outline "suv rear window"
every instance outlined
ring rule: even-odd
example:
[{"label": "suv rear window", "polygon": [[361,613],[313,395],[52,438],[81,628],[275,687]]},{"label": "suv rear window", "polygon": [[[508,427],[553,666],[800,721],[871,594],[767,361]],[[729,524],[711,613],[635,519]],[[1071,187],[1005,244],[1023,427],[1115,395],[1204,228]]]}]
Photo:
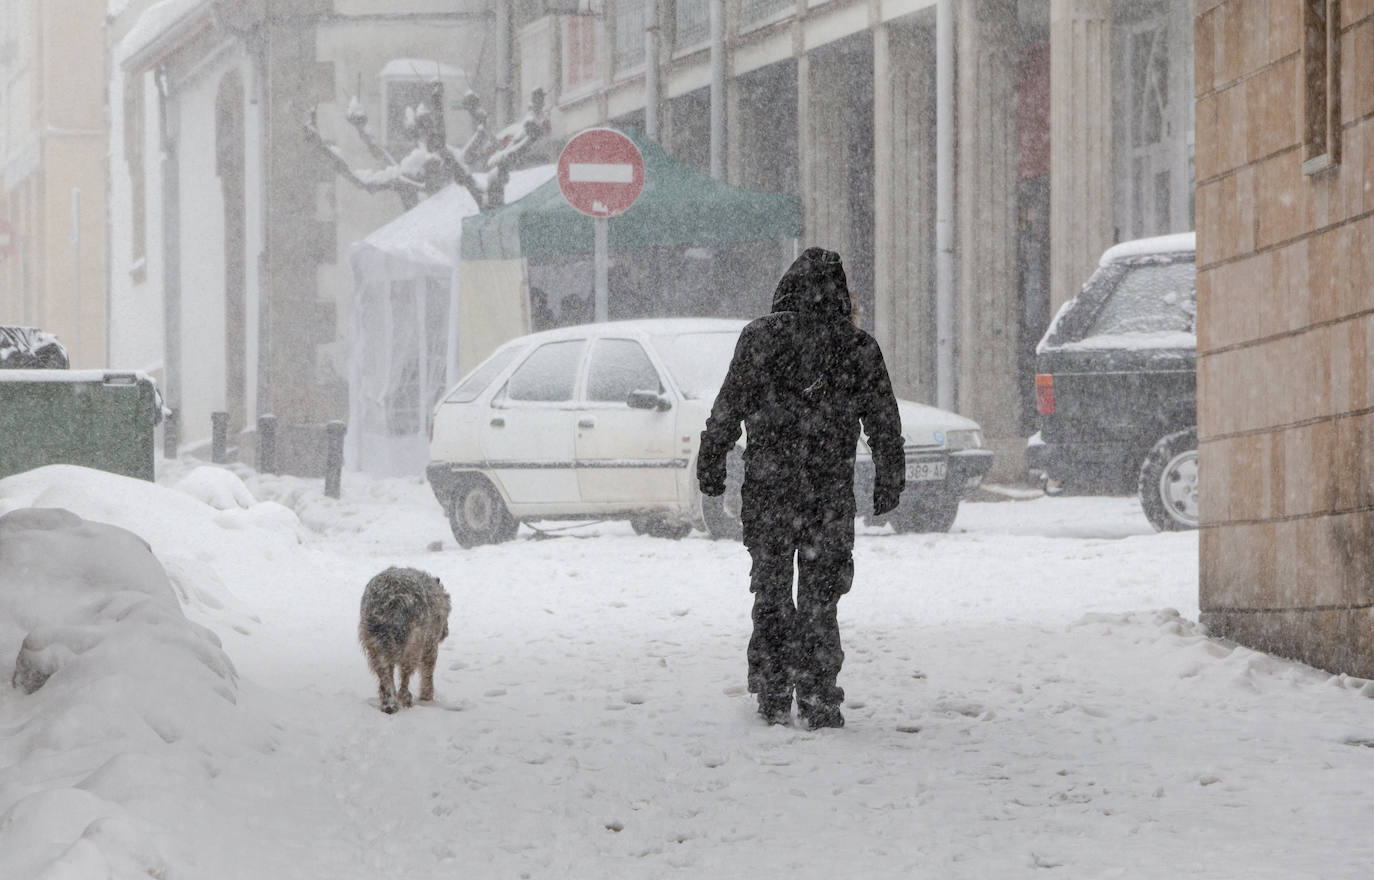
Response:
[{"label": "suv rear window", "polygon": [[1103,305],[1086,336],[1168,332],[1194,332],[1196,307],[1195,302],[1196,269],[1192,262],[1148,263],[1132,266]]}]

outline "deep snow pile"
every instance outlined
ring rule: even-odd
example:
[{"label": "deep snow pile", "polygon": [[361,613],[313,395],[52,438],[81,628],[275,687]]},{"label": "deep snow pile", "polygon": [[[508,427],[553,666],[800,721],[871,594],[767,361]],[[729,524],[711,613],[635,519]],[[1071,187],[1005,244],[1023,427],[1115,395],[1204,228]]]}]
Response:
[{"label": "deep snow pile", "polygon": [[179,790],[187,780],[208,780],[220,756],[238,754],[247,744],[266,747],[266,725],[237,711],[237,674],[213,632],[186,619],[166,574],[143,540],[125,529],[84,519],[62,508],[20,507],[0,516],[0,657],[14,658],[11,695],[27,696],[1,702],[0,766],[7,767],[0,790],[0,877],[50,876],[161,876],[168,867],[158,835],[122,804],[170,774]]},{"label": "deep snow pile", "polygon": [[[33,694],[0,686],[0,877],[156,877],[208,879],[250,877],[1022,877],[1053,870],[1063,877],[1365,877],[1374,855],[1366,830],[1374,814],[1374,687],[1209,639],[1196,625],[1196,534],[1153,534],[1133,498],[1064,498],[965,505],[951,534],[900,536],[864,528],[856,546],[857,585],[840,606],[848,727],[835,732],[763,727],[743,686],[748,558],[736,544],[638,537],[624,524],[551,525],[501,546],[458,551],[424,481],[345,478],[343,499],[326,499],[315,482],[182,463],[161,463],[158,486],[75,468],[48,468],[0,481],[0,515],[33,507],[70,509],[92,541],[108,538],[101,521],[138,534],[167,572],[162,580],[128,539],[97,551],[75,541],[49,552],[0,532],[0,550],[66,560],[56,574],[0,575],[0,662],[9,664],[25,634],[48,625],[52,676]],[[366,579],[393,563],[436,573],[453,596],[452,635],[440,651],[435,704],[384,716],[353,632]],[[81,628],[99,630],[111,651],[79,653]],[[159,611],[114,621],[131,592]]]}]

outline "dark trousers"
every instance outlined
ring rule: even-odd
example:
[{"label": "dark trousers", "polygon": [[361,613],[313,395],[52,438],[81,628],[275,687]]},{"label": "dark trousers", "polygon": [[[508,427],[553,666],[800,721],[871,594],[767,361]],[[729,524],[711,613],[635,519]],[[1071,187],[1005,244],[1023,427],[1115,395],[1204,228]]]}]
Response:
[{"label": "dark trousers", "polygon": [[[853,577],[853,559],[849,548],[818,551],[805,545],[800,549],[790,546],[752,547],[751,590],[754,594],[753,631],[747,650],[750,691],[774,699],[789,699],[794,686],[800,703],[839,706],[845,693],[835,684],[844,659],[837,619],[837,607],[840,596],[849,591]],[[796,562],[796,597],[793,601],[794,557]]]}]

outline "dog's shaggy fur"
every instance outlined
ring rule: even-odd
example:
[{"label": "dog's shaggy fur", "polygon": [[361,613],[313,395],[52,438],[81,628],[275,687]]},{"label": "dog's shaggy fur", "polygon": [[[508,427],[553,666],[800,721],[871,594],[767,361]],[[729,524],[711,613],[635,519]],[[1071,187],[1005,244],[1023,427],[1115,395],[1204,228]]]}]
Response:
[{"label": "dog's shaggy fur", "polygon": [[[438,578],[414,568],[391,567],[375,576],[367,584],[362,599],[358,635],[371,669],[378,679],[381,711],[389,714],[413,704],[408,681],[418,667],[421,675],[419,699],[425,702],[434,698],[433,676],[440,642],[449,636],[448,619],[451,609],[451,599]],[[393,669],[399,667],[400,680],[398,693]]]}]

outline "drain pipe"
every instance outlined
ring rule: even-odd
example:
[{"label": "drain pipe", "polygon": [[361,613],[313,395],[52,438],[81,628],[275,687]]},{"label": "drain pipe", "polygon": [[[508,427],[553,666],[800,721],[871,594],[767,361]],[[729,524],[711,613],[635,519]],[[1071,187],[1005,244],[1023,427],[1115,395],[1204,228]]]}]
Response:
[{"label": "drain pipe", "polygon": [[645,133],[649,139],[657,141],[659,129],[660,77],[660,48],[659,44],[661,0],[647,0],[645,11],[646,16],[645,39]]},{"label": "drain pipe", "polygon": [[726,20],[723,0],[709,0],[710,46],[710,177],[723,181],[726,173],[725,162],[726,143],[725,138],[725,90],[725,74],[726,68],[725,45]]},{"label": "drain pipe", "polygon": [[952,0],[938,0],[936,20],[936,331],[936,380],[937,404],[940,408],[953,411],[955,407],[954,368],[954,300],[955,296],[954,255],[954,139],[953,116],[954,90],[954,41]]}]

